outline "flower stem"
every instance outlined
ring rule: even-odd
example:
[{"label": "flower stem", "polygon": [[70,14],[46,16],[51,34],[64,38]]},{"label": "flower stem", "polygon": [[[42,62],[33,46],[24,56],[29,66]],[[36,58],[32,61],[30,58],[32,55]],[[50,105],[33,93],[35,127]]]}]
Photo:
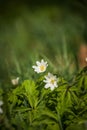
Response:
[{"label": "flower stem", "polygon": [[60,129],[61,130],[63,130],[63,128],[61,120],[60,115],[58,111],[57,109],[58,121]]}]

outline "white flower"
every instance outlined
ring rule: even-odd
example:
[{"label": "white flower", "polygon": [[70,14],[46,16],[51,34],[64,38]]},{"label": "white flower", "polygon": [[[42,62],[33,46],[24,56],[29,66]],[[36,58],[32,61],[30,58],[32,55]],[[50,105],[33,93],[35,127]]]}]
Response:
[{"label": "white flower", "polygon": [[50,73],[49,72],[47,76],[45,76],[45,78],[44,82],[46,83],[45,88],[50,88],[52,90],[57,87],[58,87],[57,82],[58,82],[58,78],[54,75]]},{"label": "white flower", "polygon": [[48,65],[47,62],[45,62],[42,58],[41,62],[37,61],[36,60],[36,65],[38,66],[32,66],[32,68],[33,68],[35,72],[40,73],[44,72],[44,70],[45,72]]},{"label": "white flower", "polygon": [[15,78],[17,79],[12,79],[11,81],[13,85],[18,85],[19,79],[19,77]]},{"label": "white flower", "polygon": [[0,101],[0,115],[1,113],[2,115],[3,111],[1,107],[3,105],[3,101]]}]

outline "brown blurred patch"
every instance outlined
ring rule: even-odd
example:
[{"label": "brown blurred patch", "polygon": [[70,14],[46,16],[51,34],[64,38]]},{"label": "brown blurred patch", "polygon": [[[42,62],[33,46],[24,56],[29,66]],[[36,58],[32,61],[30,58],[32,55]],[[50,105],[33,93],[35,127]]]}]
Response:
[{"label": "brown blurred patch", "polygon": [[87,45],[85,44],[81,44],[79,50],[78,57],[79,61],[79,65],[80,67],[84,67],[87,66],[87,60],[86,62],[87,58],[86,60],[87,56]]}]

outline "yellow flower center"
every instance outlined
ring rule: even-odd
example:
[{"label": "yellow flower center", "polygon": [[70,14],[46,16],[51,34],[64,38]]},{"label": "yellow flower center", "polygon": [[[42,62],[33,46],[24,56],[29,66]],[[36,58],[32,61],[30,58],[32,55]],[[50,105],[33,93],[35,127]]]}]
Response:
[{"label": "yellow flower center", "polygon": [[44,71],[45,70],[45,66],[43,65],[41,65],[40,68],[41,71]]},{"label": "yellow flower center", "polygon": [[53,79],[51,79],[51,83],[54,84],[55,80]]}]

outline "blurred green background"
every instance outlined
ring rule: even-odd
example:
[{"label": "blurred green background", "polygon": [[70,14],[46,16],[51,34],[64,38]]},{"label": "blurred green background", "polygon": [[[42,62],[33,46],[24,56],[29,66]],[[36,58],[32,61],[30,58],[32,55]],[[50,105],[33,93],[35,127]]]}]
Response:
[{"label": "blurred green background", "polygon": [[[87,34],[86,28],[87,22],[87,14],[86,16],[87,8],[87,2],[86,0],[80,1],[82,0],[65,0],[60,1],[60,0],[49,1],[21,0],[23,1],[18,0],[14,1],[15,0],[1,0],[0,3],[0,78],[1,82],[7,82],[13,77],[20,76],[29,77],[29,78],[33,77],[33,73],[32,66],[36,62],[34,61],[39,60],[42,58],[48,61],[49,65],[49,70],[51,70],[55,73],[59,73],[69,80],[72,79],[73,75],[82,67],[86,65],[86,63],[81,66],[80,67],[79,58],[79,49],[81,45],[82,44],[86,44]],[[85,58],[87,54],[83,57],[84,58]]]}]

